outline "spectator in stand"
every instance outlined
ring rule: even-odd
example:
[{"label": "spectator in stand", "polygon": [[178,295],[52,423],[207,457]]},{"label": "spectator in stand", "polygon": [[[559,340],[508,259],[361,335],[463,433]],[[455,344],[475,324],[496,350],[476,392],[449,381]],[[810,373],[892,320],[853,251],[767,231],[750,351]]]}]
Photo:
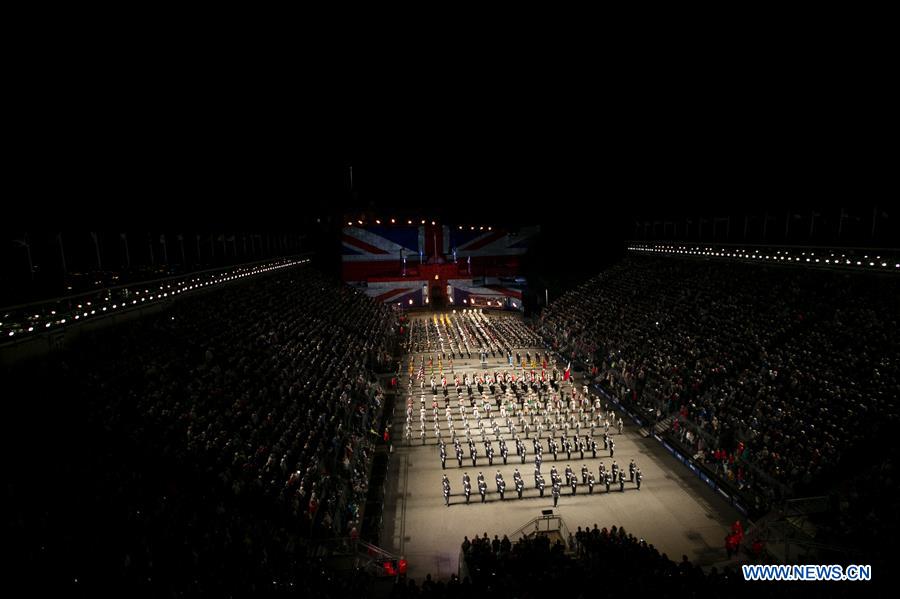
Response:
[{"label": "spectator in stand", "polygon": [[633,256],[554,301],[545,311],[538,327],[550,344],[561,352],[600,367],[598,379],[611,392],[646,415],[675,416],[670,436],[707,460],[759,509],[786,494],[822,493],[836,473],[843,455],[863,440],[878,421],[898,425],[898,405],[889,398],[900,395],[900,348],[896,334],[900,312],[900,280],[878,275],[669,258]]},{"label": "spectator in stand", "polygon": [[[473,542],[464,556],[474,590],[483,590],[485,596],[491,596],[491,589],[501,589],[505,597],[553,595],[560,588],[577,581],[577,590],[603,588],[605,594],[639,592],[669,596],[696,595],[729,596],[742,588],[743,581],[739,573],[730,568],[721,573],[715,567],[707,574],[683,556],[681,562],[676,564],[643,540],[636,538],[619,527],[600,529],[596,523],[591,527],[581,527],[565,544],[558,540],[554,543],[546,536],[525,537],[511,544],[507,551],[494,552],[482,544]],[[395,596],[407,596],[396,592]]]},{"label": "spectator in stand", "polygon": [[[67,353],[40,378],[22,372],[29,385],[52,396],[65,396],[70,422],[56,424],[60,431],[77,430],[78,441],[53,445],[55,452],[66,451],[54,479],[67,488],[67,500],[43,509],[43,487],[19,478],[10,486],[22,536],[55,548],[47,567],[61,577],[71,570],[88,583],[152,589],[152,594],[199,593],[317,588],[319,583],[302,579],[317,563],[307,559],[305,543],[311,538],[357,535],[374,446],[380,439],[374,428],[385,399],[375,374],[390,369],[396,321],[391,310],[305,266],[206,295],[184,298],[164,312],[86,336],[74,352]],[[81,520],[92,523],[90,531],[81,531]],[[80,489],[89,489],[90,500],[80,498]]]}]

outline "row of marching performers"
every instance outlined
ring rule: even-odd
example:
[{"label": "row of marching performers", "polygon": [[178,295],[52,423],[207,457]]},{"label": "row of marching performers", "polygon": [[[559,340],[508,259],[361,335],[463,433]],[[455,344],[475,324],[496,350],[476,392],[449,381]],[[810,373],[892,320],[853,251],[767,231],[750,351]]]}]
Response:
[{"label": "row of marching performers", "polygon": [[[526,352],[524,356],[516,353],[514,362],[512,353],[507,354],[507,365],[514,370],[526,371],[530,369],[533,373],[539,369],[544,373],[544,378],[549,378],[555,381],[560,379],[567,380],[571,377],[571,364],[568,364],[564,370],[559,370],[554,359],[548,354],[536,353],[533,359],[530,353]],[[423,386],[427,370],[433,382],[436,374],[445,381],[444,385],[446,389],[446,376],[444,360],[439,354],[426,360],[422,355],[419,369],[415,370],[415,359],[410,359],[408,365],[408,372],[409,384],[412,385],[414,379],[422,381]],[[455,374],[453,358],[447,360],[447,370],[451,375]],[[487,352],[483,351],[479,355],[481,363],[486,367],[488,358]],[[457,376],[457,386],[459,381]]]},{"label": "row of marching performers", "polygon": [[[565,453],[567,458],[571,461],[573,452],[580,454],[580,459],[585,459],[585,453],[590,453],[592,458],[597,458],[597,454],[600,450],[598,442],[594,438],[573,436],[571,440],[566,437],[560,437],[558,442],[555,438],[548,438],[547,443],[547,452],[553,455],[554,461],[558,461],[559,453]],[[543,460],[543,444],[539,438],[532,439],[535,469],[539,471]],[[525,442],[518,436],[509,443],[515,443],[516,454],[521,460],[522,465],[526,462],[528,452]],[[494,464],[495,453],[492,440],[483,440],[484,454],[490,466]],[[470,439],[467,443],[469,451],[469,458],[473,467],[477,467],[479,455],[476,442]],[[603,438],[603,451],[608,451],[611,459],[615,454],[615,440],[605,432]],[[503,460],[504,465],[508,463],[509,451],[506,440],[499,439],[499,459]],[[461,469],[464,458],[464,452],[462,444],[458,438],[453,440],[456,458]],[[446,469],[447,451],[445,442],[441,439],[438,443],[442,469]]]},{"label": "row of marching performers", "polygon": [[[626,479],[624,471],[614,462],[608,471],[604,463],[600,463],[597,480],[585,464],[581,469],[581,485],[587,487],[589,494],[593,494],[594,486],[599,483],[605,486],[607,494],[611,489],[611,485],[618,483],[620,492],[624,492]],[[551,482],[551,492],[554,499],[554,506],[558,505],[563,486],[570,487],[572,496],[576,494],[579,484],[578,477],[569,465],[565,470],[565,486],[555,466],[550,470]],[[630,482],[635,485],[639,491],[644,477],[632,459],[629,465]],[[526,487],[519,469],[514,469],[513,480],[518,498],[522,499]],[[537,468],[534,473],[534,487],[538,492],[537,497],[543,498],[546,484],[541,473]],[[464,503],[469,504],[473,486],[467,472],[462,477]],[[501,501],[505,499],[506,483],[501,472],[497,470],[495,477],[495,485]],[[488,493],[484,475],[480,471],[477,477],[478,492],[481,496],[481,504],[486,502]],[[443,493],[445,504],[449,507],[452,495],[449,478],[444,474],[442,480]]]},{"label": "row of marching performers", "polygon": [[[457,424],[461,424],[458,431],[468,441],[475,435],[480,436],[482,442],[492,435],[497,441],[504,435],[515,437],[522,433],[527,440],[533,432],[540,439],[546,433],[552,438],[558,435],[567,437],[571,431],[576,437],[584,431],[592,438],[601,427],[606,434],[613,425],[622,433],[625,423],[607,405],[603,406],[599,397],[592,399],[586,394],[565,402],[560,396],[524,397],[520,403],[508,396],[505,401],[498,401],[499,409],[495,410],[491,402],[482,398],[480,409],[475,399],[460,398],[457,403],[457,416],[449,404],[443,408],[443,419],[437,400],[433,398],[430,412],[425,408],[424,395],[420,402],[419,415],[419,435],[424,445],[430,437],[439,442],[446,436],[453,440],[457,439]],[[407,444],[411,444],[414,418],[414,401],[411,396],[407,401],[405,435]],[[431,437],[426,433],[429,423],[434,432]]]}]

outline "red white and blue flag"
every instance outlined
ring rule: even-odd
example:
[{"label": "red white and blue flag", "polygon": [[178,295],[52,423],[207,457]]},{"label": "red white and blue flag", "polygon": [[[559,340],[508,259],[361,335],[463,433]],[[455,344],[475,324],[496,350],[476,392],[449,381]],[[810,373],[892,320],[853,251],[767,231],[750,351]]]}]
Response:
[{"label": "red white and blue flag", "polygon": [[419,226],[348,226],[342,230],[342,276],[344,281],[380,301],[422,306],[429,297],[438,293],[451,303],[460,306],[474,301],[476,305],[520,309],[522,297],[521,258],[539,231],[539,227],[528,227],[513,231],[501,229],[426,224]]}]

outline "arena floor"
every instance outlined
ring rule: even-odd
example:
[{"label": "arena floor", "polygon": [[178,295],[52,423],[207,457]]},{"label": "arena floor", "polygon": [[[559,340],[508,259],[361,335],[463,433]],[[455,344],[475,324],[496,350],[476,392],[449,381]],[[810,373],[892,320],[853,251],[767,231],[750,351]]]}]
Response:
[{"label": "arena floor", "polygon": [[[479,455],[477,468],[472,467],[465,441],[463,467],[458,466],[452,443],[447,436],[447,469],[442,471],[437,443],[429,422],[427,444],[423,446],[419,434],[418,398],[415,403],[412,445],[407,445],[404,436],[408,355],[392,421],[393,453],[386,482],[384,521],[381,538],[382,547],[408,559],[408,575],[420,581],[428,574],[443,578],[457,572],[462,536],[511,534],[547,509],[554,509],[549,472],[554,463],[553,456],[545,451],[542,472],[547,483],[543,499],[534,487],[534,457],[529,442],[527,460],[523,465],[511,443],[508,464],[504,466],[498,451],[492,468],[485,456]],[[724,539],[728,528],[740,515],[690,472],[653,439],[642,437],[634,425],[627,421],[622,434],[610,427],[615,443],[615,461],[626,470],[625,492],[615,483],[607,495],[604,485],[596,484],[593,495],[580,483],[575,496],[564,486],[555,513],[561,516],[572,533],[580,526],[598,527],[624,526],[627,531],[644,538],[677,562],[684,553],[696,564],[706,565],[725,560]],[[601,447],[597,458],[567,460],[563,452],[555,464],[561,476],[568,464],[579,475],[583,462],[596,475],[601,459],[609,469],[612,460],[602,448],[602,428],[595,435]],[[640,491],[628,481],[627,466],[632,458],[644,474]],[[454,373],[483,371],[479,359],[455,361]],[[500,501],[493,478],[499,468],[508,486],[504,501]],[[482,504],[475,480],[479,471],[483,472],[488,486],[487,503]],[[522,500],[518,499],[513,483],[513,472],[518,467],[526,485]],[[464,503],[462,473],[468,472],[474,489],[468,506]],[[445,506],[441,481],[445,472],[451,483],[451,506]],[[505,360],[489,360],[487,370],[510,370]],[[425,374],[429,418],[431,414],[429,374]],[[483,453],[483,446],[476,440],[479,452]],[[420,361],[421,353],[411,357]]]}]

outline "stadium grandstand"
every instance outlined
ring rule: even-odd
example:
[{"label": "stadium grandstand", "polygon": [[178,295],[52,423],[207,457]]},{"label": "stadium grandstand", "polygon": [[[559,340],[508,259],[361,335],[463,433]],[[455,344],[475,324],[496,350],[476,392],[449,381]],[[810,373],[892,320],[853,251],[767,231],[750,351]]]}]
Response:
[{"label": "stadium grandstand", "polygon": [[[868,247],[747,241],[710,232],[708,239],[621,239],[617,252],[563,273],[545,271],[540,256],[564,234],[552,225],[443,223],[411,216],[344,213],[292,234],[180,234],[20,233],[10,238],[38,246],[30,259],[57,260],[56,286],[73,281],[62,266],[79,264],[79,289],[47,292],[46,267],[23,279],[22,243],[7,244],[8,296],[31,299],[3,309],[1,357],[8,396],[5,441],[18,458],[9,462],[10,540],[17,549],[16,570],[50,588],[93,593],[125,591],[156,595],[255,593],[286,595],[428,597],[544,594],[564,587],[704,596],[755,594],[741,567],[804,564],[868,565],[876,571],[890,566],[882,550],[897,535],[894,428],[898,427],[900,252],[886,245]],[[80,236],[90,251],[68,257],[64,240]],[[150,240],[143,254],[126,248],[131,238]]]},{"label": "stadium grandstand", "polygon": [[10,597],[283,597],[323,599],[547,599],[555,597],[896,597],[900,530],[900,228],[893,148],[897,124],[889,39],[875,28],[896,20],[874,14],[859,28],[843,5],[838,24],[804,16],[799,27],[780,17],[744,36],[724,17],[712,40],[681,29],[674,44],[641,34],[588,53],[569,50],[579,36],[566,30],[567,44],[495,42],[502,55],[458,33],[446,58],[415,42],[387,59],[358,41],[352,20],[340,19],[342,33],[285,66],[270,26],[265,44],[243,43],[245,27],[203,26],[227,34],[230,44],[198,40],[192,27],[163,28],[147,41],[131,28],[111,44],[88,35],[63,49],[38,32],[10,54],[4,130],[6,190],[0,211],[0,383],[4,464],[4,595]]},{"label": "stadium grandstand", "polygon": [[[837,73],[846,64],[858,75],[875,59],[853,60],[847,54],[828,62],[825,87],[795,106],[788,90],[813,68],[807,55],[775,89],[758,85],[737,62],[702,74],[716,89],[698,91],[680,62],[669,79],[641,67],[633,73],[654,88],[643,90],[583,69],[557,77],[569,80],[555,105],[533,99],[545,82],[537,62],[503,102],[476,84],[459,85],[432,64],[440,84],[390,96],[390,109],[375,110],[375,98],[388,96],[342,68],[338,76],[352,85],[333,125],[311,97],[331,87],[282,71],[277,92],[244,85],[236,71],[270,63],[242,58],[229,63],[226,87],[193,106],[189,86],[205,86],[211,60],[178,59],[195,70],[175,92],[129,66],[111,80],[137,72],[140,83],[72,113],[65,106],[94,88],[88,84],[41,95],[39,118],[7,111],[28,133],[10,138],[10,198],[0,210],[0,375],[4,413],[7,596],[424,598],[502,599],[635,593],[657,597],[896,596],[900,390],[900,233],[889,149],[893,122],[889,68],[848,86]],[[424,72],[385,62],[380,71],[414,74],[417,87]],[[852,89],[859,105],[835,101],[840,89]],[[505,81],[506,63],[483,82]],[[236,102],[243,89],[264,105]],[[448,99],[446,111],[431,106],[433,96]],[[12,82],[10,97],[33,87]]]}]

